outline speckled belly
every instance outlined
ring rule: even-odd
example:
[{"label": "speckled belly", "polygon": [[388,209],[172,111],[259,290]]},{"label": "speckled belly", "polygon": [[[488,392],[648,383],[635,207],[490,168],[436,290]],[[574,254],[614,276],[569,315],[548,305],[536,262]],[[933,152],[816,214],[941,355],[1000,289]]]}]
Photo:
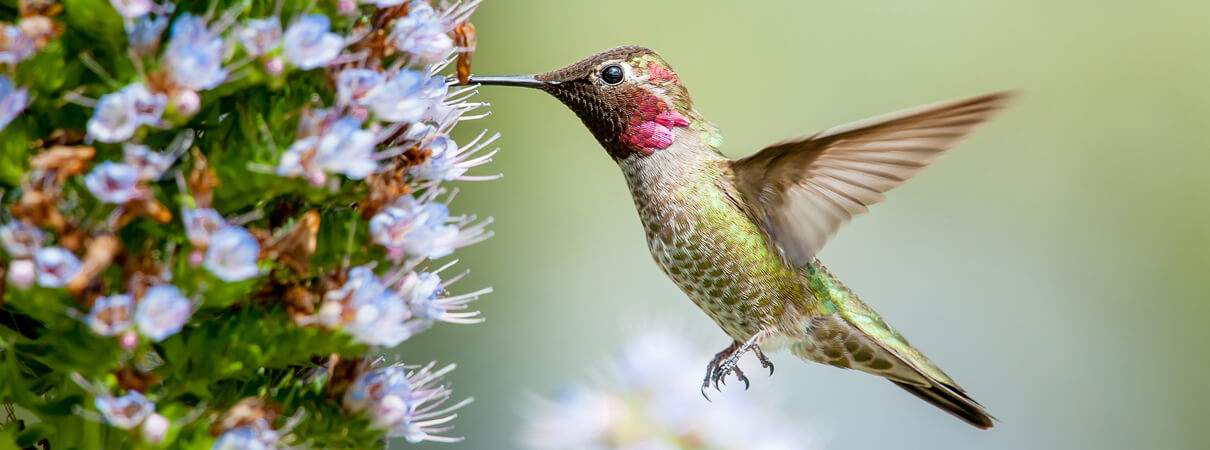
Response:
[{"label": "speckled belly", "polygon": [[780,319],[788,303],[801,301],[805,295],[805,287],[799,274],[782,263],[780,257],[765,243],[763,234],[744,214],[729,203],[721,190],[694,189],[683,187],[651,195],[639,195],[635,198],[646,231],[649,248],[657,264],[675,283],[733,339],[744,341],[762,329],[772,328]]}]

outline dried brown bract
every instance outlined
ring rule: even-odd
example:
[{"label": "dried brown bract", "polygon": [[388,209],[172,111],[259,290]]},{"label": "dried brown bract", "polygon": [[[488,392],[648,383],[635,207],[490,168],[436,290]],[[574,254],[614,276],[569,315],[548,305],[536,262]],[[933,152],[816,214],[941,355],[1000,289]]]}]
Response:
[{"label": "dried brown bract", "polygon": [[297,221],[292,229],[265,245],[261,252],[261,258],[269,258],[279,260],[300,275],[305,274],[310,261],[316,250],[318,233],[320,226],[320,215],[315,210],[305,212]]},{"label": "dried brown bract", "polygon": [[457,58],[456,69],[459,82],[464,85],[468,84],[471,71],[471,58],[477,43],[475,31],[475,27],[471,22],[467,21],[459,24],[454,28],[454,36],[456,44],[462,49]]}]

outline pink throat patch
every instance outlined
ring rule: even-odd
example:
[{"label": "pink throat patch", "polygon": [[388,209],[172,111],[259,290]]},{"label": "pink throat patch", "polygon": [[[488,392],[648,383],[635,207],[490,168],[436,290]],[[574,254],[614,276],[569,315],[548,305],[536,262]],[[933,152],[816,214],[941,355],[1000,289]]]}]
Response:
[{"label": "pink throat patch", "polygon": [[621,139],[636,150],[648,155],[652,154],[655,150],[666,149],[673,143],[674,135],[673,127],[684,127],[690,124],[689,119],[676,110],[669,109],[668,105],[657,97],[644,92],[641,99],[632,111],[630,121]]}]

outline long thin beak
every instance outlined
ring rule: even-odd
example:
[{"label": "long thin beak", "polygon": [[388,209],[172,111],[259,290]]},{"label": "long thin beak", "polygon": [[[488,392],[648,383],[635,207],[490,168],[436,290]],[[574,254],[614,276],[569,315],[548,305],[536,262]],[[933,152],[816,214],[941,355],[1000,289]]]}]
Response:
[{"label": "long thin beak", "polygon": [[470,76],[468,83],[469,84],[528,87],[533,88],[540,88],[560,84],[557,82],[549,82],[537,80],[533,75],[514,75],[510,76]]}]

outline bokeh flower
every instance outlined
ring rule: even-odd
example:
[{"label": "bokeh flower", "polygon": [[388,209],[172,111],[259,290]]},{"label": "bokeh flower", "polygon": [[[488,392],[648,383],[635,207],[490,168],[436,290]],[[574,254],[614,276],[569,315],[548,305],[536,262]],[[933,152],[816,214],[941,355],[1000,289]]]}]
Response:
[{"label": "bokeh flower", "polygon": [[26,88],[16,88],[10,79],[6,76],[0,74],[0,131],[5,128],[24,110],[28,103],[28,92]]},{"label": "bokeh flower", "polygon": [[282,30],[280,22],[277,17],[272,16],[264,18],[247,20],[239,29],[236,36],[244,50],[249,56],[258,57],[266,55],[277,46],[282,36]]},{"label": "bokeh flower", "polygon": [[340,53],[344,46],[344,40],[340,35],[330,32],[330,20],[327,16],[318,14],[311,14],[299,18],[286,29],[282,38],[283,54],[292,64],[301,69],[308,70],[326,65]]},{"label": "bokeh flower", "polygon": [[145,181],[155,181],[160,179],[163,175],[172,165],[175,159],[172,155],[153,151],[149,147],[139,144],[126,143],[123,148],[124,152],[123,162],[127,165],[134,168],[138,175],[138,179]]},{"label": "bokeh flower", "polygon": [[134,101],[125,92],[119,91],[102,96],[96,103],[93,114],[87,124],[88,135],[101,142],[111,143],[124,141],[131,138],[142,122]]},{"label": "bokeh flower", "polygon": [[424,64],[434,63],[443,60],[454,50],[454,40],[448,35],[452,25],[446,23],[437,14],[430,5],[424,2],[414,2],[407,15],[395,22],[391,35],[396,49],[411,54]]},{"label": "bokeh flower", "polygon": [[384,246],[392,258],[398,259],[406,255],[420,256],[430,258],[439,258],[449,255],[455,249],[481,241],[491,236],[484,229],[485,222],[471,224],[472,218],[451,219],[447,206],[441,203],[429,201],[423,202],[412,196],[402,196],[394,203],[375,215],[370,222],[370,231],[374,242]]},{"label": "bokeh flower", "polygon": [[130,165],[105,161],[95,167],[85,178],[85,184],[89,191],[99,200],[104,203],[121,204],[139,196],[140,192],[137,184],[139,180],[139,170]]},{"label": "bokeh flower", "polygon": [[92,331],[100,336],[115,336],[131,328],[134,305],[132,296],[124,294],[111,295],[113,296],[100,297],[96,299],[85,321]]},{"label": "bokeh flower", "polygon": [[223,60],[226,47],[223,39],[217,30],[210,30],[204,18],[186,13],[176,18],[172,26],[170,41],[163,55],[163,64],[169,75],[177,84],[196,91],[212,89],[220,85],[226,79],[228,72],[223,66]]},{"label": "bokeh flower", "polygon": [[45,233],[40,229],[20,221],[13,221],[0,226],[0,245],[2,245],[9,257],[15,259],[32,257],[37,250],[41,247],[45,239]]},{"label": "bokeh flower", "polygon": [[60,247],[45,247],[36,251],[34,257],[37,273],[36,279],[39,286],[54,288],[62,287],[79,273],[81,268],[81,262],[73,253]]},{"label": "bokeh flower", "polygon": [[114,8],[121,16],[128,19],[132,19],[147,15],[156,7],[155,3],[151,0],[109,0]]},{"label": "bokeh flower", "polygon": [[409,367],[399,364],[367,371],[355,380],[343,396],[343,405],[347,411],[365,413],[377,428],[388,430],[388,436],[401,437],[412,443],[424,441],[457,442],[462,439],[440,435],[453,427],[444,425],[457,416],[452,412],[468,403],[469,399],[447,407],[442,406],[450,399],[451,390],[440,383],[443,376],[455,368],[451,365],[433,371],[434,363],[423,367],[415,368],[409,372]]},{"label": "bokeh flower", "polygon": [[191,301],[182,295],[177,287],[170,285],[156,285],[148,288],[137,304],[134,315],[134,319],[140,333],[156,342],[159,342],[180,331],[192,315],[193,305]]},{"label": "bokeh flower", "polygon": [[155,412],[155,405],[141,393],[137,391],[131,391],[120,397],[115,397],[111,395],[98,396],[94,402],[107,424],[126,430],[132,429],[140,424],[151,414]]},{"label": "bokeh flower", "polygon": [[34,55],[36,51],[34,43],[22,30],[19,26],[10,24],[5,24],[0,27],[0,34],[2,34],[2,40],[0,40],[0,64],[6,64],[15,65]]},{"label": "bokeh flower", "polygon": [[272,449],[277,447],[278,438],[277,434],[271,431],[265,432],[260,431],[251,426],[240,426],[226,431],[220,435],[211,448],[213,450],[265,450]]},{"label": "bokeh flower", "polygon": [[657,329],[641,334],[631,341],[615,359],[604,386],[596,388],[581,384],[573,384],[552,398],[541,401],[531,408],[522,436],[524,447],[538,449],[733,449],[784,450],[810,448],[808,437],[789,420],[772,414],[773,409],[759,402],[768,400],[741,389],[726,390],[707,401],[702,398],[697,388],[701,382],[702,362],[708,360],[708,352],[693,348],[684,338],[664,330]]},{"label": "bokeh flower", "polygon": [[257,264],[260,252],[260,246],[257,240],[244,228],[236,226],[226,226],[209,236],[208,247],[205,262],[205,267],[219,278],[229,282],[242,281],[259,275]]},{"label": "bokeh flower", "polygon": [[440,93],[432,90],[430,86],[425,85],[431,78],[419,72],[406,69],[402,69],[394,74],[389,80],[376,90],[372,97],[365,99],[377,119],[395,122],[405,122],[409,123],[421,120],[434,104],[441,100]]}]

